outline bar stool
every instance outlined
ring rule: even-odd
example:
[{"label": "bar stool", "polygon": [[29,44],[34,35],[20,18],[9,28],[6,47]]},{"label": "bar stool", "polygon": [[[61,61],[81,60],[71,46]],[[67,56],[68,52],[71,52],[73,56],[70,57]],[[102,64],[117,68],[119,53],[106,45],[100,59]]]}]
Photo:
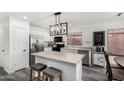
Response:
[{"label": "bar stool", "polygon": [[32,75],[33,71],[36,71],[38,73],[38,77],[35,77],[38,78],[38,80],[41,80],[40,77],[41,70],[42,71],[47,68],[47,65],[42,64],[40,63],[36,63],[38,64],[31,65],[30,68],[31,68],[30,73],[30,81],[32,81]]},{"label": "bar stool", "polygon": [[[54,81],[55,78],[59,78],[61,82],[62,80],[62,71],[53,67],[50,67],[44,70],[43,71],[43,80],[48,80],[49,77],[50,79],[50,81]],[[46,77],[46,78],[45,79],[45,77]]]}]

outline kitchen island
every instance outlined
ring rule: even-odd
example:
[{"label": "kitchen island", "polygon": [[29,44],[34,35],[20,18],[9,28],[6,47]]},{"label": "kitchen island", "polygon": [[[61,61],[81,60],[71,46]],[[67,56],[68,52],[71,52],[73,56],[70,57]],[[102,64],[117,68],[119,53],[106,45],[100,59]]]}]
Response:
[{"label": "kitchen island", "polygon": [[51,66],[61,70],[62,72],[62,80],[67,81],[78,81],[82,80],[82,59],[83,59],[85,55],[70,53],[55,52],[51,51],[52,52],[42,52],[32,53],[32,56],[35,56],[35,61],[36,63],[40,63],[45,64],[49,67]]}]

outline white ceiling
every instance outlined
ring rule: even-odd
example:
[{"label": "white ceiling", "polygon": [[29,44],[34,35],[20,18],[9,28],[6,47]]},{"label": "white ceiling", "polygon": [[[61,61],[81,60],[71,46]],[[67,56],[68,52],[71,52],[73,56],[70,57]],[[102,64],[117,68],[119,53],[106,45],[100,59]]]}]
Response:
[{"label": "white ceiling", "polygon": [[[124,15],[120,16],[121,17],[115,16],[119,13],[117,12],[62,12],[61,19],[62,23],[63,22],[67,21],[69,24],[70,28],[74,28],[82,26],[90,25],[95,24],[108,22],[117,21],[124,20]],[[1,20],[6,17],[9,16],[15,17],[16,18],[23,19],[24,16],[26,16],[29,18],[27,19],[30,23],[31,21],[31,24],[39,26],[44,28],[48,28],[50,24],[51,25],[55,23],[55,18],[53,14],[55,12],[0,12],[0,20]]]}]

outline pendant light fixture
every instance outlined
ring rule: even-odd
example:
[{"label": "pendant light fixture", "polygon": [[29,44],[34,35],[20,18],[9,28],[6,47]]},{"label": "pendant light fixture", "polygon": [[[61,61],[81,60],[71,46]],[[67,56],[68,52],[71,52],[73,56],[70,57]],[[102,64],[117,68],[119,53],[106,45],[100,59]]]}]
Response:
[{"label": "pendant light fixture", "polygon": [[59,12],[56,12],[55,14],[54,12],[55,20],[55,24],[54,25],[50,25],[50,36],[64,35],[67,35],[68,33],[68,26],[67,22],[62,23],[60,19],[60,15],[63,13]]}]

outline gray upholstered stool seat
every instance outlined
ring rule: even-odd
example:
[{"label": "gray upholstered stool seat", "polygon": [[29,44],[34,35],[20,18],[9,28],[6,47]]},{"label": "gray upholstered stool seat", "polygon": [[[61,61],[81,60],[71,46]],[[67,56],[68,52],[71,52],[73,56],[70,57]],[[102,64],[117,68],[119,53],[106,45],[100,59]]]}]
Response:
[{"label": "gray upholstered stool seat", "polygon": [[37,77],[39,81],[40,79],[40,72],[47,68],[47,65],[42,64],[40,63],[36,63],[38,64],[31,65],[30,68],[31,68],[30,75],[30,80],[32,80],[32,74],[33,70],[37,72],[38,72],[38,77]]},{"label": "gray upholstered stool seat", "polygon": [[33,70],[40,71],[46,68],[47,66],[43,64],[39,63],[35,64],[30,66]]},{"label": "gray upholstered stool seat", "polygon": [[45,76],[50,78],[51,80],[55,80],[53,79],[59,77],[61,81],[62,79],[62,71],[53,67],[50,67],[44,70],[43,71],[43,75],[45,75]]}]

